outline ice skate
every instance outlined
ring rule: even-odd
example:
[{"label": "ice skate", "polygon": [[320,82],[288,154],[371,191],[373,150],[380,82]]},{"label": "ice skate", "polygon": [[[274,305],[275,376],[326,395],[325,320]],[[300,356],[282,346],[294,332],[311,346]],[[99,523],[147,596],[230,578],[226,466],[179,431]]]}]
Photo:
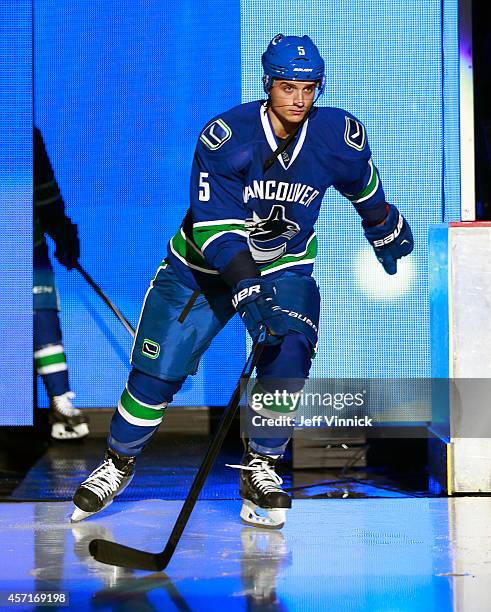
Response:
[{"label": "ice skate", "polygon": [[132,480],[134,473],[135,458],[122,456],[109,449],[106,453],[103,461],[78,488],[73,499],[75,509],[71,518],[72,522],[80,521],[102,510],[111,504],[116,496],[123,492]]},{"label": "ice skate", "polygon": [[279,457],[263,455],[255,452],[248,448],[241,465],[230,465],[241,470],[240,483],[240,494],[243,500],[243,504],[240,514],[241,519],[247,524],[272,529],[282,529],[286,519],[286,510],[291,508],[291,498],[281,487],[283,480],[274,470]]},{"label": "ice skate", "polygon": [[74,407],[71,400],[75,397],[74,393],[69,391],[62,395],[51,397],[50,408],[49,421],[51,425],[51,437],[58,440],[66,440],[83,438],[89,434],[88,419],[82,413],[82,412]]}]

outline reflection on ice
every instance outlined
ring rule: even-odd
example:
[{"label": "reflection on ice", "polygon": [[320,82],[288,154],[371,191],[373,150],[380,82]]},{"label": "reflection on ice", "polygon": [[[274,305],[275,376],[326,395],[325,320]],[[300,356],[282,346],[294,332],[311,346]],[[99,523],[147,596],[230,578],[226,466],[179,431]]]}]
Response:
[{"label": "reflection on ice", "polygon": [[282,609],[280,599],[277,593],[277,577],[283,569],[292,564],[292,555],[284,535],[281,531],[275,531],[256,528],[246,527],[241,529],[241,540],[243,548],[241,563],[241,579],[244,589],[243,593],[252,609],[263,609],[278,610]]},{"label": "reflection on ice", "polygon": [[101,538],[114,541],[114,537],[111,530],[103,525],[91,522],[71,523],[71,529],[74,539],[74,551],[76,555],[87,567],[91,573],[101,579],[106,586],[111,587],[116,586],[133,574],[132,570],[115,566],[111,566],[99,563],[90,555],[88,546],[91,540],[97,538]]},{"label": "reflection on ice", "polygon": [[488,587],[491,577],[491,499],[480,497],[463,498],[347,499],[296,500],[283,531],[274,531],[242,526],[238,518],[240,500],[199,501],[166,575],[134,572],[97,563],[88,553],[88,543],[94,538],[106,538],[151,551],[161,550],[183,502],[155,500],[115,503],[115,512],[74,525],[69,522],[71,503],[34,503],[0,504],[1,589],[69,591],[71,609],[194,610],[302,610],[333,609],[379,610],[410,609],[467,610],[466,605],[472,601],[472,610],[491,610],[491,595]]}]

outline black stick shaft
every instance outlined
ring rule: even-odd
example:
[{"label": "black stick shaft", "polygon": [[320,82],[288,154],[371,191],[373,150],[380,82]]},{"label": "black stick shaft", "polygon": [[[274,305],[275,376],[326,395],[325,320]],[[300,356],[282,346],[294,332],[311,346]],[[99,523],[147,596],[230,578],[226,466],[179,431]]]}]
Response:
[{"label": "black stick shaft", "polygon": [[228,405],[221,419],[217,430],[200,467],[174,526],[162,555],[162,561],[166,566],[172,556],[184,530],[208,475],[211,470],[236,413],[244,389],[258,361],[264,346],[261,341],[255,345],[238,381]]},{"label": "black stick shaft", "polygon": [[242,371],[241,375],[222,417],[219,426],[202,462],[163,551],[159,553],[151,553],[132,548],[113,542],[101,539],[92,540],[89,545],[89,550],[92,556],[100,562],[116,566],[153,571],[161,571],[165,569],[170,561],[183,532],[207,477],[212,468],[239,405],[242,394],[247,383],[250,378],[263,350],[266,333],[265,329],[263,329],[257,342],[254,346]]},{"label": "black stick shaft", "polygon": [[102,290],[95,282],[92,278],[78,262],[75,267],[87,282],[94,290],[97,294],[106,304],[120,321],[133,338],[135,335],[135,330],[129,322],[115,305],[111,301],[105,294]]}]

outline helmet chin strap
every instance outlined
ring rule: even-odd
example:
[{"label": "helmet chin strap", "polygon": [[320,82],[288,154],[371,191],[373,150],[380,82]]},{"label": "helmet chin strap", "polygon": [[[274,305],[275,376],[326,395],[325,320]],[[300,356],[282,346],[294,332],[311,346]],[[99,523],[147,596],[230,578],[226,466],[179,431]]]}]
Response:
[{"label": "helmet chin strap", "polygon": [[295,130],[286,137],[280,144],[268,159],[264,162],[263,169],[264,173],[271,168],[275,161],[286,149],[295,138],[299,132],[310,115],[313,105],[312,105],[308,112],[307,112],[305,116],[299,123]]},{"label": "helmet chin strap", "polygon": [[[267,172],[271,167],[275,161],[287,148],[296,137],[299,132],[302,128],[304,124],[310,116],[315,104],[319,98],[322,93],[323,92],[319,89],[317,96],[313,102],[305,116],[299,123],[294,131],[288,135],[286,139],[284,139],[268,159],[264,162],[263,169],[263,173]],[[268,108],[270,100],[268,97]]]}]

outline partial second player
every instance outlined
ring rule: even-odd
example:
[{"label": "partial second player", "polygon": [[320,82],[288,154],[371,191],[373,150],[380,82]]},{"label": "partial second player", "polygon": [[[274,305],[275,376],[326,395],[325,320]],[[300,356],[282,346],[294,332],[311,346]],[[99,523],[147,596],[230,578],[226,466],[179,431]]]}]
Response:
[{"label": "partial second player", "polygon": [[[351,202],[361,219],[361,227],[387,274],[397,273],[397,260],[413,251],[413,237],[408,223],[395,206],[387,201],[362,122],[343,109],[314,105],[326,89],[325,62],[309,36],[275,36],[262,56],[263,82],[267,99],[239,105],[210,120],[199,135],[191,172],[190,205],[182,224],[168,244],[167,256],[161,263],[145,297],[131,357],[132,369],[111,423],[107,451],[98,468],[76,489],[72,521],[80,520],[106,508],[132,481],[137,459],[164,419],[165,411],[188,376],[196,373],[201,357],[217,334],[238,311],[253,341],[263,326],[268,330],[267,342],[258,364],[254,394],[281,392],[274,395],[280,399],[301,391],[310,370],[317,343],[320,313],[320,292],[312,274],[318,245],[314,228],[326,190],[332,186]],[[268,528],[282,528],[292,501],[276,471],[293,431],[291,427],[264,429],[248,438],[240,469],[241,518],[247,523]],[[261,412],[263,416],[296,415],[288,401],[279,401]]]}]

